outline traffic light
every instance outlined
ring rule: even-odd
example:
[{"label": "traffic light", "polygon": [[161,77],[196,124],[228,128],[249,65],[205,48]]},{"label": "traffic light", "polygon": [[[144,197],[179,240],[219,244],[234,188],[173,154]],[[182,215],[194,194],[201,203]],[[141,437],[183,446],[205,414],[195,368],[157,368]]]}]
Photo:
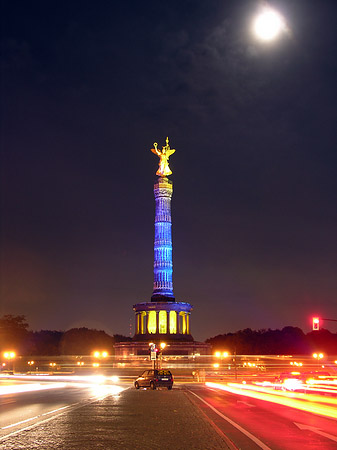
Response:
[{"label": "traffic light", "polygon": [[318,317],[314,317],[313,320],[313,330],[319,330],[319,325],[320,319]]}]

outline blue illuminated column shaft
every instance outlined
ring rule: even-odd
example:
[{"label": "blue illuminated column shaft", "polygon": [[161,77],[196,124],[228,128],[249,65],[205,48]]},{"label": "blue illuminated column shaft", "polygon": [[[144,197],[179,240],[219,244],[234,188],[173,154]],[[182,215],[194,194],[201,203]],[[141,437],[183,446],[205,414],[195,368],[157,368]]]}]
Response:
[{"label": "blue illuminated column shaft", "polygon": [[173,189],[172,181],[165,177],[159,177],[154,186],[155,206],[155,227],[154,250],[154,282],[153,293],[151,297],[151,302],[166,301],[175,301],[173,290],[172,274],[173,270],[172,257],[171,213],[171,201]]}]

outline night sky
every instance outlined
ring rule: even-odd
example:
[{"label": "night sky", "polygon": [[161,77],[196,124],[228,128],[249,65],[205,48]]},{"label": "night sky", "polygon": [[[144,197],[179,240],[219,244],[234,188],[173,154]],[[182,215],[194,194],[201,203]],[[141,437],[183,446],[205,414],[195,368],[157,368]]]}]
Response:
[{"label": "night sky", "polygon": [[[337,177],[337,4],[336,0],[282,0],[269,3],[285,16],[289,28],[273,43],[260,42],[251,34],[251,23],[262,2],[250,0],[90,1],[2,1],[1,112],[1,314],[25,314],[32,330],[47,329],[65,330],[82,326],[128,335],[134,319],[132,304],[150,300],[153,285],[154,183],[159,160],[150,150],[156,140],[161,148],[169,135],[171,147],[177,150],[170,160],[174,193],[172,198],[174,293],[177,301],[187,301],[194,305],[191,322],[193,336],[197,340],[245,328],[260,329],[298,326],[308,333],[312,314],[337,319],[337,226],[336,207]],[[336,326],[327,322],[323,326],[336,333]]]}]

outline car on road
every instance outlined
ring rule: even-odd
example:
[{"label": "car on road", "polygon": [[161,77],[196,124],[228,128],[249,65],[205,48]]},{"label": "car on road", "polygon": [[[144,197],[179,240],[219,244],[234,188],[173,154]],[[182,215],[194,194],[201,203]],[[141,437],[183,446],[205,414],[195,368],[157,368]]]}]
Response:
[{"label": "car on road", "polygon": [[305,392],[308,384],[312,384],[312,380],[318,380],[323,378],[329,377],[329,372],[308,371],[310,372],[284,372],[275,378],[274,389],[280,389],[284,391],[301,391]]},{"label": "car on road", "polygon": [[170,370],[164,369],[158,369],[153,370],[146,370],[135,380],[134,385],[137,390],[141,387],[149,387],[153,390],[159,387],[167,387],[168,390],[171,390],[173,385],[173,376]]}]

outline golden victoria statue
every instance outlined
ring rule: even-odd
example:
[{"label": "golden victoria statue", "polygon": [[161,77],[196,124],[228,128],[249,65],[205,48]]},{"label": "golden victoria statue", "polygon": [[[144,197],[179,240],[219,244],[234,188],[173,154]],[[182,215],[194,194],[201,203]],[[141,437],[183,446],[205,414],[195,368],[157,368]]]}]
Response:
[{"label": "golden victoria statue", "polygon": [[151,150],[154,154],[158,155],[160,159],[159,163],[159,167],[156,173],[156,175],[164,177],[165,176],[172,174],[172,171],[170,170],[168,162],[169,156],[175,152],[175,149],[171,149],[169,145],[169,140],[167,136],[166,142],[166,146],[163,146],[162,150],[160,151],[157,147],[158,145],[155,141],[154,146]]}]

